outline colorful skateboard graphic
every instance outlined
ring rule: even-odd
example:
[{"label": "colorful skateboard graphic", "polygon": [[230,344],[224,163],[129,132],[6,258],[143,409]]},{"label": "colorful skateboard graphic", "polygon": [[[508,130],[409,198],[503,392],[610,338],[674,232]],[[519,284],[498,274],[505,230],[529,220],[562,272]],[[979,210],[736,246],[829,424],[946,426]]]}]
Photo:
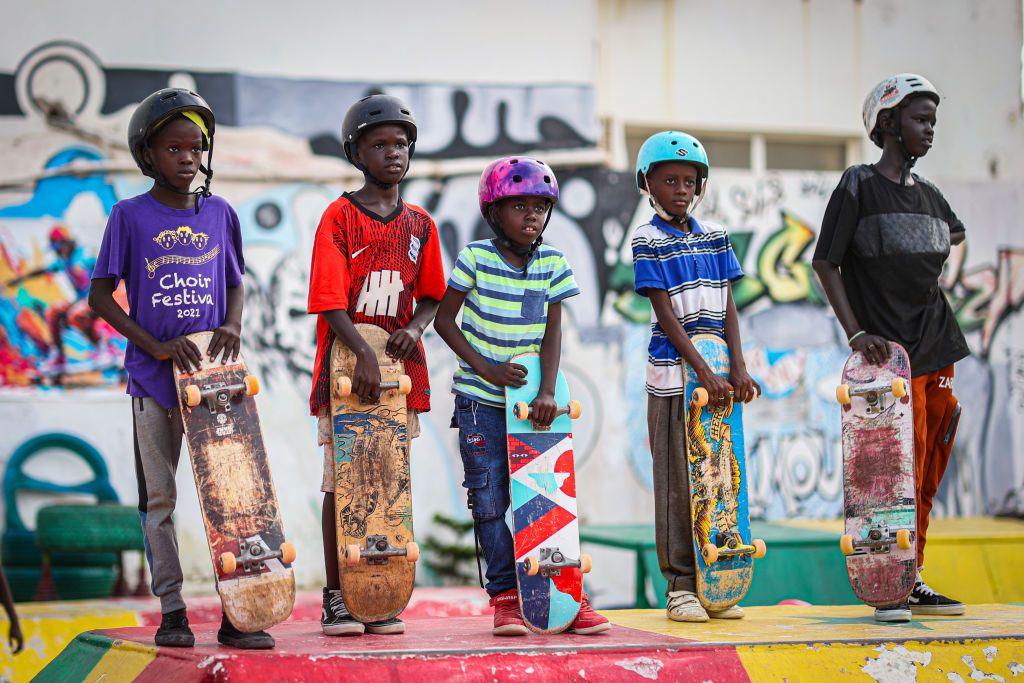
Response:
[{"label": "colorful skateboard graphic", "polygon": [[206,332],[188,335],[203,354],[201,369],[191,374],[176,369],[175,376],[186,438],[223,609],[233,624],[242,632],[256,632],[283,621],[291,614],[295,593],[292,563],[296,557],[294,547],[285,541],[278,504],[270,472],[254,396],[258,391],[258,381],[249,373],[243,358],[222,365],[219,359],[210,361],[205,354],[213,333]]},{"label": "colorful skateboard graphic", "polygon": [[547,430],[535,430],[529,418],[528,404],[536,397],[541,379],[540,357],[536,354],[523,354],[511,360],[527,368],[527,384],[520,388],[506,387],[506,416],[513,530],[517,577],[522,614],[529,628],[540,633],[558,633],[572,624],[580,608],[583,586],[582,574],[590,570],[590,558],[580,552],[571,421],[580,415],[580,403],[570,400],[569,388],[560,370],[556,383],[555,400],[561,412]]},{"label": "colorful skateboard graphic", "polygon": [[[752,579],[754,558],[763,557],[767,549],[761,539],[750,539],[744,442],[742,418],[743,404],[731,401],[721,409],[708,405],[708,393],[700,384],[695,372],[687,365],[685,371],[685,397],[687,408],[687,452],[698,596],[706,609],[720,611],[738,603],[746,593]],[[721,338],[710,335],[694,335],[691,341],[714,373],[727,378],[730,366],[728,347]]]},{"label": "colorful skateboard graphic", "polygon": [[845,532],[841,539],[841,550],[846,556],[847,571],[854,592],[863,602],[876,607],[890,607],[906,602],[912,590],[916,576],[916,506],[914,460],[914,441],[909,357],[899,344],[890,341],[891,356],[883,367],[873,366],[858,352],[853,353],[844,366],[841,385],[837,389],[837,399],[841,405]]},{"label": "colorful skateboard graphic", "polygon": [[335,467],[335,497],[340,583],[346,606],[355,618],[366,623],[385,620],[398,615],[408,603],[413,588],[418,547],[413,538],[406,397],[411,387],[402,362],[391,359],[385,351],[389,333],[375,325],[357,324],[355,328],[377,354],[383,389],[378,404],[364,404],[350,392],[356,361],[350,350],[338,340],[334,343],[331,355],[331,416],[334,439]]}]

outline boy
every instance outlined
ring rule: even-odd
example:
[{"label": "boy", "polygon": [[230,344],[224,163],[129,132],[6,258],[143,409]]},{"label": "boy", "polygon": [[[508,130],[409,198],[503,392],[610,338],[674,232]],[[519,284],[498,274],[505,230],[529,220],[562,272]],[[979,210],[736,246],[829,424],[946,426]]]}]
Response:
[{"label": "boy", "polygon": [[[451,389],[456,396],[452,427],[458,428],[469,505],[487,566],[487,591],[494,610],[493,635],[525,635],[528,631],[519,609],[513,540],[504,516],[510,504],[504,386],[525,386],[525,368],[508,360],[521,353],[540,351],[542,372],[540,391],[531,404],[536,423],[550,426],[557,410],[554,395],[561,345],[561,301],[579,293],[570,267],[559,250],[542,244],[542,235],[559,194],[554,172],[543,162],[520,156],[499,159],[484,169],[479,186],[480,211],[498,239],[471,242],[459,255],[438,312],[435,330],[461,359]],[[607,619],[593,610],[584,592],[581,608],[570,630],[578,634],[596,634],[610,629]],[[465,303],[460,329],[455,318]]]},{"label": "boy", "polygon": [[[183,426],[174,383],[172,362],[186,369],[198,368],[203,352],[210,357],[235,358],[239,353],[244,269],[239,221],[230,204],[209,192],[211,171],[201,163],[203,150],[212,150],[215,119],[204,99],[187,89],[167,88],[148,96],[135,111],[129,124],[129,148],[140,170],[155,181],[149,192],[117,203],[111,211],[92,276],[89,305],[128,340],[125,363],[133,410],[133,427],[140,510],[151,568],[153,593],[161,599],[162,621],[154,639],[158,646],[192,647],[194,643],[181,593],[182,575],[172,518],[176,496],[174,477],[181,448]],[[265,632],[241,633],[223,616],[217,640],[224,644],[247,649],[273,648],[274,639]],[[210,347],[200,350],[184,335],[214,329]],[[126,314],[112,295],[119,280],[125,280],[130,312]],[[204,187],[193,192],[189,189],[199,170],[207,176]]]},{"label": "boy", "polygon": [[317,315],[317,348],[310,405],[311,414],[318,417],[318,440],[324,448],[322,530],[327,585],[323,590],[322,630],[326,635],[401,634],[406,627],[398,617],[375,623],[361,624],[350,615],[341,596],[335,519],[333,434],[330,419],[330,349],[336,338],[354,352],[357,358],[352,391],[368,404],[379,400],[381,379],[376,356],[353,326],[357,323],[375,324],[390,333],[387,354],[404,361],[405,371],[412,381],[412,391],[407,397],[409,438],[419,436],[419,414],[430,410],[428,375],[421,335],[432,320],[445,288],[438,232],[427,211],[402,201],[398,188],[409,167],[417,137],[417,125],[409,108],[399,98],[373,94],[358,101],[348,110],[343,123],[343,145],[348,160],[364,174],[365,182],[357,192],[343,194],[325,210],[315,236],[310,274],[308,312]]},{"label": "boy", "polygon": [[965,229],[936,187],[909,171],[916,159],[926,154],[932,145],[939,96],[933,85],[921,76],[904,73],[883,80],[868,94],[863,111],[864,125],[871,140],[883,150],[879,163],[847,168],[827,205],[812,263],[852,349],[863,353],[869,362],[882,365],[890,354],[888,340],[896,341],[907,349],[911,361],[915,446],[915,469],[917,516],[917,579],[908,605],[876,610],[875,617],[882,622],[909,621],[911,613],[955,615],[964,614],[964,604],[935,592],[922,579],[929,514],[952,450],[961,407],[952,393],[953,363],[969,355],[968,346],[938,281],[951,246],[964,241]]},{"label": "boy", "polygon": [[[685,427],[684,384],[684,362],[694,369],[702,385],[708,390],[712,404],[723,405],[732,391],[736,401],[747,402],[760,393],[760,387],[747,373],[742,353],[736,308],[730,284],[744,275],[723,228],[698,221],[690,215],[704,195],[710,168],[705,150],[697,139],[679,131],[666,131],[651,136],[638,151],[636,184],[657,212],[650,222],[635,229],[632,241],[636,293],[649,298],[654,309],[647,372],[649,442],[653,456],[657,547],[660,567],[668,583],[667,617],[674,621],[703,622],[713,618],[742,618],[743,610],[737,605],[718,612],[705,611],[696,594],[696,573],[691,521]],[[731,356],[729,381],[714,374],[689,339],[700,332],[725,338]]]}]

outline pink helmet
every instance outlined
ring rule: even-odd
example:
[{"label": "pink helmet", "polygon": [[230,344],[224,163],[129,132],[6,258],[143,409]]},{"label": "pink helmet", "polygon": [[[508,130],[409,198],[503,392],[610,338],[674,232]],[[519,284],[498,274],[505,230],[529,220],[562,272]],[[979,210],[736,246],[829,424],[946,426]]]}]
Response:
[{"label": "pink helmet", "polygon": [[478,190],[480,209],[484,219],[490,222],[488,211],[489,206],[502,199],[515,196],[540,196],[549,198],[555,204],[558,200],[559,194],[557,181],[554,173],[548,165],[538,160],[522,156],[509,156],[497,160],[488,165],[482,173]]}]

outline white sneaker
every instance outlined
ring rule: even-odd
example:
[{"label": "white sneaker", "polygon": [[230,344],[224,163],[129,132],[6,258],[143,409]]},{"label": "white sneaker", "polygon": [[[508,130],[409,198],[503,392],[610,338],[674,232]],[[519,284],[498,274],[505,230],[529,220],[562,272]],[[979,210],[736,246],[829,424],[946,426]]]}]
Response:
[{"label": "white sneaker", "polygon": [[876,608],[874,615],[875,620],[882,623],[905,623],[911,621],[912,615],[909,605],[905,603],[901,605],[885,608]]},{"label": "white sneaker", "polygon": [[694,592],[686,591],[672,591],[667,594],[668,601],[666,610],[668,619],[679,622],[706,622],[710,618]]},{"label": "white sneaker", "polygon": [[706,610],[710,618],[719,619],[739,619],[743,618],[745,614],[743,609],[738,605],[733,605],[721,611]]}]

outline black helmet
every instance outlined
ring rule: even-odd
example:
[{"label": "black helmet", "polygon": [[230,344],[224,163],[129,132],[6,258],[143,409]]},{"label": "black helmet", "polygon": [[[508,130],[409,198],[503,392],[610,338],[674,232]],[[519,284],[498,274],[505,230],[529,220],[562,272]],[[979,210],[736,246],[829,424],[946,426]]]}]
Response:
[{"label": "black helmet", "polygon": [[200,165],[200,170],[207,176],[202,194],[209,197],[209,188],[212,177],[212,150],[215,125],[215,118],[211,108],[201,96],[190,90],[179,88],[164,88],[148,96],[140,103],[131,117],[128,129],[128,144],[133,158],[143,174],[152,178],[164,186],[170,187],[156,170],[147,163],[143,155],[143,149],[154,132],[174,116],[186,112],[194,112],[202,118],[206,126],[206,134],[203,138],[203,150],[209,150],[206,166]]},{"label": "black helmet", "polygon": [[360,99],[350,107],[344,118],[342,126],[342,138],[344,150],[347,160],[361,170],[366,170],[353,160],[354,152],[352,147],[359,135],[369,127],[386,123],[398,124],[406,128],[409,138],[409,155],[411,160],[414,153],[417,136],[417,125],[411,110],[403,101],[396,97],[382,94],[373,94]]}]

